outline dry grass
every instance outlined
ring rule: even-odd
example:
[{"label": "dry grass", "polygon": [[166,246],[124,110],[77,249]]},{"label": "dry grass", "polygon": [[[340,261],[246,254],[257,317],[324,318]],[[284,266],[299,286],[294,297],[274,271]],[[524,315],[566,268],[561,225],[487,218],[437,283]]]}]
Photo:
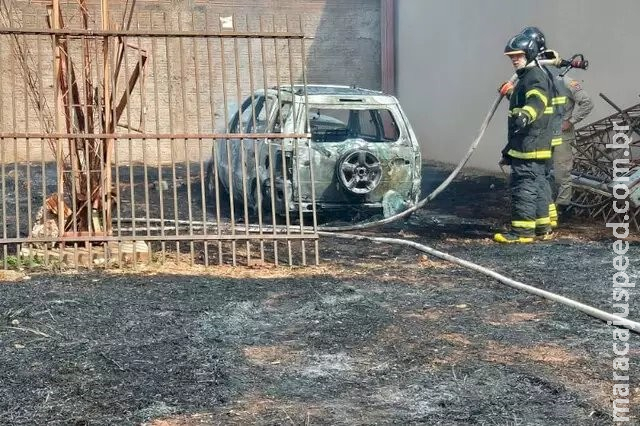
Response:
[{"label": "dry grass", "polygon": [[292,401],[282,401],[257,393],[251,393],[236,401],[231,407],[225,407],[223,412],[211,413],[202,413],[190,415],[178,416],[155,420],[143,425],[148,426],[187,426],[221,424],[232,424],[236,425],[253,424],[260,419],[269,418],[275,419],[272,424],[311,424],[324,417],[326,413],[319,407]]},{"label": "dry grass", "polygon": [[423,321],[437,321],[443,318],[445,314],[442,310],[435,308],[429,308],[423,310],[419,312],[413,312],[401,314],[402,317],[404,318]]},{"label": "dry grass", "polygon": [[485,317],[484,322],[496,326],[508,325],[512,325],[521,323],[531,321],[537,322],[549,315],[549,312],[528,313],[524,312],[515,312],[501,315],[496,314],[492,314]]},{"label": "dry grass", "polygon": [[456,333],[446,333],[448,334],[443,334],[438,337],[457,346],[463,345],[461,346],[467,346],[473,344],[466,338],[462,334]]},{"label": "dry grass", "polygon": [[176,262],[168,261],[165,263],[159,263],[143,264],[139,265],[135,268],[118,270],[107,270],[106,272],[111,274],[122,275],[133,274],[138,275],[142,274],[150,276],[157,275],[205,276],[211,276],[237,279],[242,278],[265,279],[320,276],[324,275],[335,276],[347,276],[346,271],[337,265],[328,264],[324,264],[317,266],[288,266],[262,265],[258,267],[236,267],[229,265],[206,266],[202,265],[192,265],[188,262]]},{"label": "dry grass", "polygon": [[449,269],[456,266],[453,263],[442,260],[437,259],[433,259],[426,255],[421,255],[418,262],[421,267],[427,269]]},{"label": "dry grass", "polygon": [[0,269],[0,282],[9,282],[21,280],[25,279],[27,276],[24,272],[12,270],[4,270]]},{"label": "dry grass", "polygon": [[510,345],[504,345],[495,341],[489,341],[486,345],[484,350],[481,354],[482,358],[488,361],[508,365],[520,363],[536,362],[558,366],[567,366],[570,364],[577,364],[585,358],[572,353],[556,345],[538,345],[534,347],[526,347]]}]

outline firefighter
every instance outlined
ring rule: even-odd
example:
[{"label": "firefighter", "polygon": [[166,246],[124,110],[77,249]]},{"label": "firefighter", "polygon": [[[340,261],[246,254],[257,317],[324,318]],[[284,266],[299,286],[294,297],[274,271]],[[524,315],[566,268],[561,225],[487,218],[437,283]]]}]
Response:
[{"label": "firefighter", "polygon": [[508,232],[494,234],[494,241],[501,243],[530,243],[535,241],[536,235],[542,236],[550,233],[549,200],[546,177],[546,161],[552,158],[551,145],[551,97],[553,92],[551,79],[539,65],[536,60],[539,50],[537,42],[519,33],[509,41],[504,52],[510,59],[516,71],[518,79],[510,95],[507,144],[503,150],[501,164],[511,165],[511,228]]},{"label": "firefighter", "polygon": [[[550,216],[552,229],[558,226],[558,208],[565,214],[571,203],[572,194],[571,179],[571,171],[573,167],[573,150],[572,146],[575,142],[574,126],[588,115],[593,108],[593,102],[579,82],[566,76],[560,76],[560,68],[556,66],[545,67],[554,80],[554,95],[552,99],[552,105],[554,109],[552,145],[553,157],[548,163],[547,176],[551,193]],[[555,59],[559,66],[560,58],[557,52],[547,49],[545,36],[537,27],[525,27],[520,33],[537,42],[539,49],[538,59]]]}]

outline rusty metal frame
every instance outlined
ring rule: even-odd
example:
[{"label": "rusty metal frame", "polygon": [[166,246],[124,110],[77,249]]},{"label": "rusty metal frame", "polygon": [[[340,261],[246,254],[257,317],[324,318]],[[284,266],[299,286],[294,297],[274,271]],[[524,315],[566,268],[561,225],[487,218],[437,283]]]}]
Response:
[{"label": "rusty metal frame", "polygon": [[[261,196],[256,224],[248,209],[248,182],[243,179],[242,224],[235,215],[233,194],[224,194],[218,185],[219,167],[213,155],[213,170],[205,170],[205,160],[215,149],[215,140],[243,144],[249,140],[268,140],[281,145],[287,140],[295,145],[295,152],[308,148],[309,133],[235,133],[229,130],[229,102],[242,103],[244,98],[260,88],[306,85],[304,36],[300,19],[299,31],[291,31],[288,20],[284,32],[272,21],[265,32],[263,18],[253,27],[245,16],[243,29],[205,31],[201,24],[210,29],[210,13],[179,15],[177,31],[163,14],[135,15],[135,27],[147,25],[146,30],[113,29],[108,0],[101,0],[101,29],[64,28],[58,1],[52,2],[52,28],[0,27],[0,40],[10,36],[38,49],[30,52],[38,64],[40,96],[54,106],[54,128],[38,127],[33,117],[42,115],[42,107],[29,102],[25,80],[22,100],[14,86],[0,82],[0,100],[9,93],[13,100],[8,106],[0,103],[0,161],[2,233],[0,241],[5,269],[13,255],[22,266],[40,263],[61,265],[64,258],[71,267],[134,266],[141,262],[165,261],[170,258],[190,263],[248,265],[266,263],[295,265],[320,262],[316,216],[290,218],[288,209],[283,221],[263,211]],[[88,180],[78,180],[78,168],[64,169],[65,158],[72,158],[74,165],[88,161],[87,140],[96,141],[101,159],[101,170],[85,169],[87,176],[99,173],[104,193],[114,193],[114,208],[103,193],[104,208],[93,212],[76,200],[80,191],[93,192]],[[32,235],[32,214],[39,209],[45,226],[54,218],[60,235]],[[101,132],[75,132],[74,116],[89,120],[100,119]],[[54,72],[48,76],[41,62],[48,55],[53,58]],[[205,178],[210,171],[215,178],[215,190],[212,194]],[[10,79],[20,80],[19,69],[13,64]],[[226,219],[220,205],[231,205],[231,213]],[[45,141],[49,142],[54,153],[45,153]],[[220,118],[224,119],[225,131],[218,131]],[[82,72],[72,72],[75,63],[81,64]],[[301,203],[300,192],[289,202]],[[27,195],[19,191],[22,184],[28,187]],[[242,162],[258,162],[257,155]],[[79,0],[85,18],[87,6]],[[183,131],[192,124],[196,132]],[[60,90],[75,91],[71,97]],[[49,170],[56,167],[55,180]],[[192,81],[195,92],[188,92]],[[12,188],[8,183],[13,170]],[[286,256],[278,255],[284,248]]]},{"label": "rusty metal frame", "polygon": [[[640,139],[633,140],[634,133],[640,128],[640,104],[636,104],[609,116],[589,124],[576,130],[576,139],[573,144],[574,154],[573,174],[579,176],[586,176],[592,180],[608,182],[613,178],[613,162],[616,158],[614,150],[609,149],[605,146],[612,143],[612,139],[615,133],[614,126],[629,125],[629,130],[624,132],[631,140],[628,167],[640,166]],[[640,231],[640,208],[628,212],[628,220],[624,219],[625,213],[616,213],[612,202],[613,198],[611,193],[587,186],[574,183],[573,188],[573,209],[577,214],[604,221],[605,223],[628,222],[638,231]]]}]

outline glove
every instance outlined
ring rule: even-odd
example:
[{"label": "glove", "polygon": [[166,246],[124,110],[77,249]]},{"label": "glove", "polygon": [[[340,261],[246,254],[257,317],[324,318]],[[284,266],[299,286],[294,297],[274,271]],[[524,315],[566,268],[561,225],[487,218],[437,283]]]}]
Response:
[{"label": "glove", "polygon": [[505,81],[499,86],[498,91],[501,95],[508,97],[510,97],[513,92],[514,86],[513,82],[509,81]]},{"label": "glove", "polygon": [[509,157],[503,156],[499,162],[499,166],[510,166],[511,164],[511,160]]},{"label": "glove", "polygon": [[524,129],[531,123],[532,119],[531,115],[526,111],[519,108],[513,109],[512,117],[514,117],[515,133],[522,131]]}]

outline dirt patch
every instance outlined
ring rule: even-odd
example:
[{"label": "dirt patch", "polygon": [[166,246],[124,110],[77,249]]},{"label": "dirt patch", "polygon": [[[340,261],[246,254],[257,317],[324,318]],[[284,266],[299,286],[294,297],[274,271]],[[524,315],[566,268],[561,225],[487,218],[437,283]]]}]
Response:
[{"label": "dirt patch", "polygon": [[426,255],[421,255],[419,258],[419,265],[424,268],[429,269],[448,269],[456,266],[454,265],[456,264],[438,259],[434,259]]},{"label": "dirt patch", "polygon": [[291,349],[291,348],[281,345],[274,345],[272,346],[253,346],[244,348],[243,352],[248,361],[256,365],[275,365],[285,363],[291,364],[296,362],[300,356],[300,352]]},{"label": "dirt patch", "polygon": [[464,335],[456,333],[448,333],[440,336],[440,338],[455,345],[460,346],[458,345],[466,346],[471,345],[471,343]]},{"label": "dirt patch", "polygon": [[524,322],[531,321],[537,322],[540,321],[550,314],[549,313],[541,312],[536,313],[518,312],[508,313],[508,314],[499,316],[495,314],[491,314],[483,319],[489,324],[498,326],[507,324],[512,325]]},{"label": "dirt patch", "polygon": [[424,321],[436,321],[441,319],[446,315],[442,310],[434,308],[428,308],[418,312],[403,313],[402,317],[409,319]]},{"label": "dirt patch", "polygon": [[558,366],[565,366],[578,363],[582,361],[583,357],[574,354],[556,345],[537,345],[534,347],[525,347],[509,345],[504,345],[497,342],[489,342],[486,346],[483,355],[484,359],[493,362],[508,364],[520,362],[531,362],[555,365]]},{"label": "dirt patch", "polygon": [[254,393],[242,397],[233,405],[214,413],[198,413],[186,416],[178,416],[156,420],[142,425],[147,426],[190,426],[220,424],[221,420],[225,424],[240,425],[256,423],[259,419],[270,418],[275,420],[273,424],[300,424],[309,425],[325,417],[322,409],[302,403],[291,401],[282,401],[262,394]]}]

